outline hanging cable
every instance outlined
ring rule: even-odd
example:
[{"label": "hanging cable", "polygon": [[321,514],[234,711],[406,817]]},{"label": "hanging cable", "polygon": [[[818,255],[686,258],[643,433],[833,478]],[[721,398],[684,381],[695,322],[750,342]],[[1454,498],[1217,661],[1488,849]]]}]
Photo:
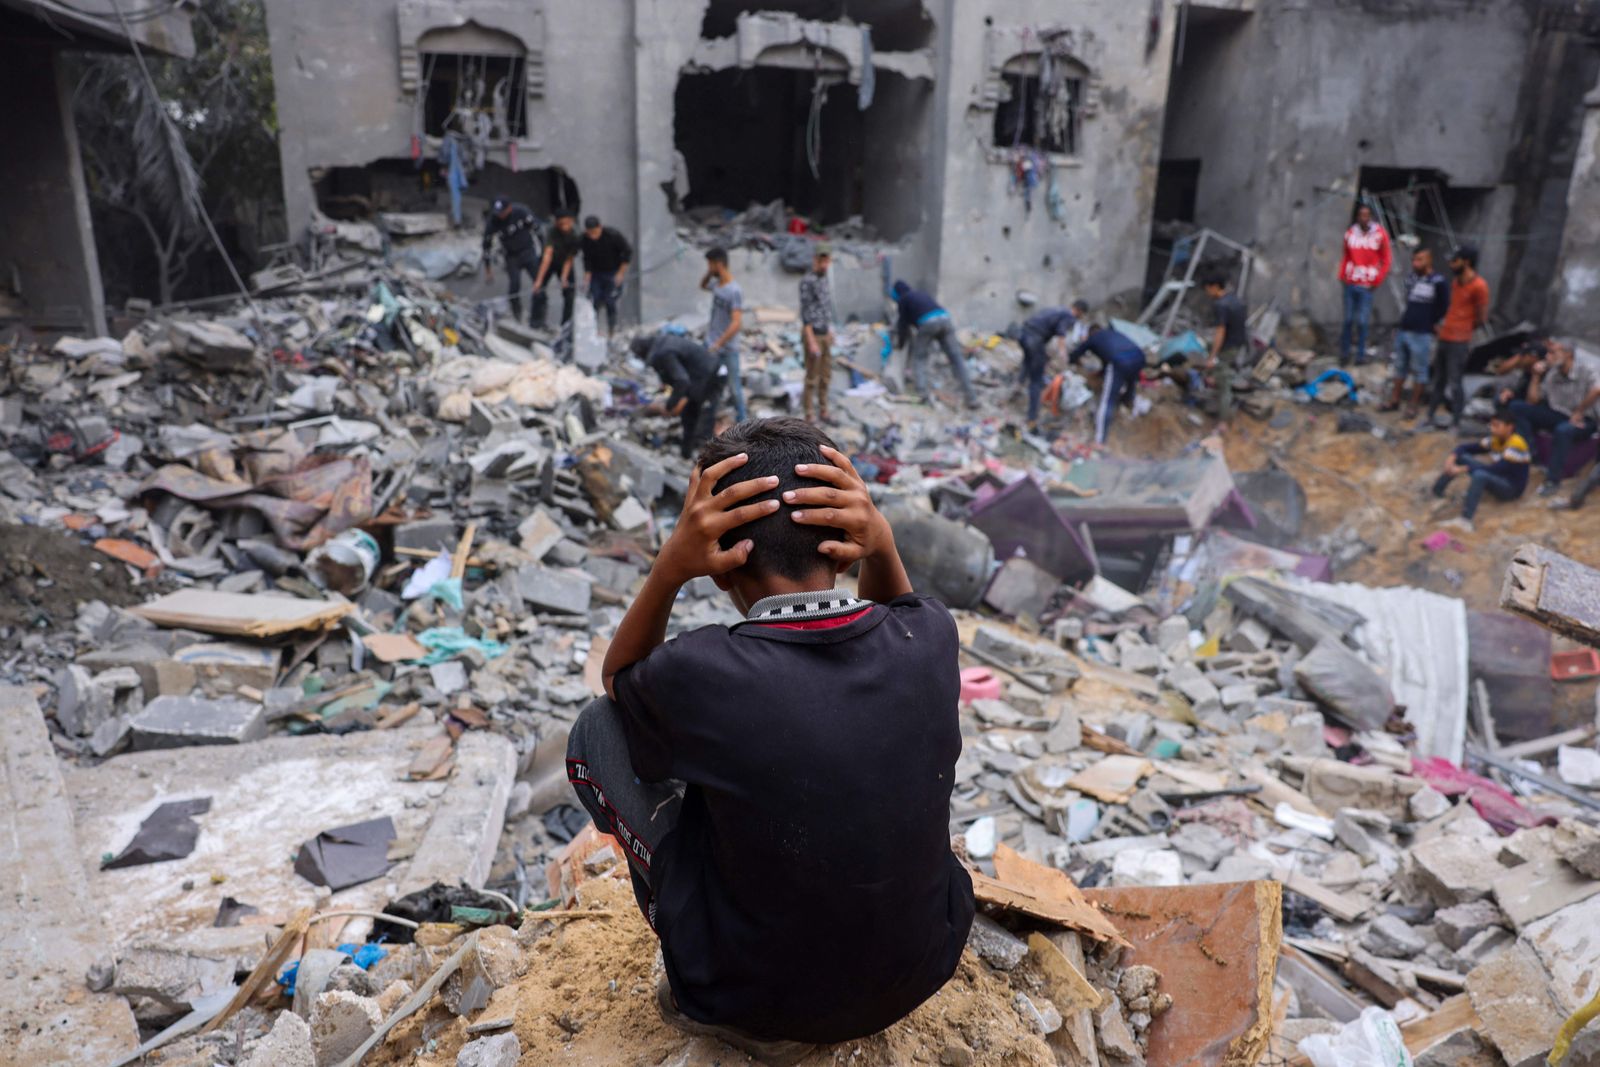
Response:
[{"label": "hanging cable", "polygon": [[821,133],[822,109],[829,87],[822,76],[820,50],[813,50],[814,76],[810,106],[805,137],[805,144],[809,168],[814,180],[820,181]]},{"label": "hanging cable", "polygon": [[[203,223],[217,252],[222,259],[253,317],[260,323],[260,311],[254,299],[222,241],[204,204],[198,188],[193,188],[187,191],[192,198],[196,212]],[[140,72],[148,89],[157,101],[162,99],[159,90],[143,56],[142,51],[123,14],[121,0],[110,0],[120,22],[123,34],[128,41]],[[160,109],[163,120],[181,143],[181,131],[177,127],[175,120],[165,106]]]}]

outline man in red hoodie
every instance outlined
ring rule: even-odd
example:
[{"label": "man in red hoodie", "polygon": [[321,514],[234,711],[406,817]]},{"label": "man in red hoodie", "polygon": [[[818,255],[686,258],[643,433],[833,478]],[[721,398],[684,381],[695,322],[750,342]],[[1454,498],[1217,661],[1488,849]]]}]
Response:
[{"label": "man in red hoodie", "polygon": [[1339,276],[1344,286],[1344,318],[1340,339],[1340,366],[1348,366],[1352,363],[1351,348],[1354,333],[1356,348],[1356,362],[1365,363],[1368,334],[1374,292],[1386,279],[1392,264],[1392,246],[1385,230],[1374,222],[1371,208],[1363,203],[1357,209],[1355,221],[1345,233]]}]

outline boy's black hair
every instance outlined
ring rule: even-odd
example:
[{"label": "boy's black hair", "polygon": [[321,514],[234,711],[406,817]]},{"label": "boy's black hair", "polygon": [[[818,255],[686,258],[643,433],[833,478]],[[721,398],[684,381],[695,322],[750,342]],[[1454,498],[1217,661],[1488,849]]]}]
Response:
[{"label": "boy's black hair", "polygon": [[1201,284],[1203,288],[1207,288],[1214,287],[1226,290],[1229,284],[1226,276],[1218,271],[1213,271],[1205,274],[1202,278]]},{"label": "boy's black hair", "polygon": [[801,418],[783,417],[750,420],[734,425],[702,447],[697,462],[702,471],[731,456],[747,452],[749,460],[716,483],[715,492],[749,479],[776,475],[780,482],[774,490],[742,502],[739,506],[775,497],[781,501],[778,511],[727,532],[719,541],[724,550],[747,538],[755,542],[746,566],[757,572],[803,582],[824,569],[832,570],[832,562],[818,552],[820,542],[844,539],[839,529],[798,524],[791,517],[795,507],[782,502],[781,493],[796,489],[828,484],[818,480],[799,478],[794,469],[798,463],[829,463],[820,450],[823,445],[838,447],[824,432]]},{"label": "boy's black hair", "polygon": [[1497,407],[1490,417],[1490,421],[1497,421],[1515,426],[1515,420],[1508,407]]},{"label": "boy's black hair", "polygon": [[723,264],[725,265],[729,263],[729,254],[727,250],[719,245],[710,249],[704,254],[707,262]]},{"label": "boy's black hair", "polygon": [[583,225],[585,230],[595,229],[601,227],[602,223],[599,217],[595,215],[589,215],[584,220]]}]

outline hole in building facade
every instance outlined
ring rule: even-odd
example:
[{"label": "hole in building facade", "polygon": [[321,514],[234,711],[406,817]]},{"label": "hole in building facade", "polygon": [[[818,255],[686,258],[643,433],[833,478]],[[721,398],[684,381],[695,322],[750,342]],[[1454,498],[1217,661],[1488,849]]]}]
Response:
[{"label": "hole in building facade", "polygon": [[[368,219],[381,212],[447,212],[450,199],[440,164],[432,159],[417,162],[406,158],[381,159],[364,166],[329,167],[313,173],[313,186],[320,211],[336,220]],[[476,173],[467,198],[466,224],[476,227],[481,211],[470,210],[501,196],[526,204],[534,213],[547,218],[562,210],[581,212],[581,200],[576,182],[561,167],[516,171],[491,162]]]}]

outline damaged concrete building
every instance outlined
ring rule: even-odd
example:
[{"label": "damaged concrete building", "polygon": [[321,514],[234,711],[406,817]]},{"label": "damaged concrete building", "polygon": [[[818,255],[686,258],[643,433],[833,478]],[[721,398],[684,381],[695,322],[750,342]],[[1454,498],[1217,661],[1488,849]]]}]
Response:
[{"label": "damaged concrete building", "polygon": [[67,330],[105,332],[105,304],[86,187],[62,54],[73,51],[130,51],[134,44],[148,52],[184,57],[194,55],[188,3],[125,5],[119,19],[117,0],[0,0],[0,90],[11,104],[0,118],[0,143],[7,147],[0,162],[0,185],[9,193],[0,212],[0,323],[15,322],[45,332]]},{"label": "damaged concrete building", "polygon": [[[1397,235],[1438,247],[1472,239],[1482,247],[1500,318],[1546,321],[1551,310],[1586,91],[1600,72],[1600,5],[1539,0],[1414,0],[1407,2],[1272,0],[1001,2],[994,0],[786,0],[601,0],[583,5],[492,0],[364,0],[336,5],[267,0],[282,133],[283,179],[290,220],[438,206],[444,175],[435,160],[450,129],[468,132],[477,168],[465,200],[470,228],[490,197],[512,195],[544,214],[564,206],[598,214],[636,238],[638,283],[625,298],[645,321],[699,307],[700,249],[730,237],[749,303],[791,302],[793,278],[780,264],[785,225],[796,215],[840,244],[835,283],[841,314],[878,317],[886,272],[929,286],[958,314],[996,326],[1019,314],[1019,291],[1049,303],[1080,297],[1139,303],[1160,273],[1176,235],[1206,226],[1250,247],[1265,267],[1249,296],[1327,324],[1339,317],[1338,240],[1359,190],[1378,200]],[[717,225],[740,212],[777,202],[759,226]]]}]

